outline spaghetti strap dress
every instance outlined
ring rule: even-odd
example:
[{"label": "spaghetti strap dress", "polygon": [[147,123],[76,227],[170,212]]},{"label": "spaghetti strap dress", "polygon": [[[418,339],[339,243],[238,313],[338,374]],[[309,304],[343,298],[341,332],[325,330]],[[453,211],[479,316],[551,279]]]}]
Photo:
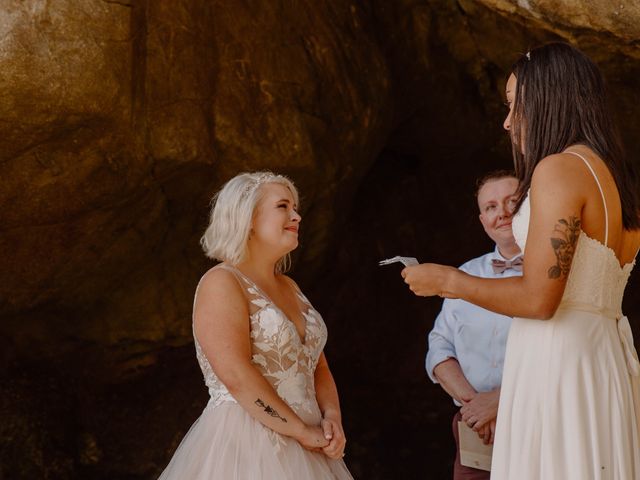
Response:
[{"label": "spaghetti strap dress", "polygon": [[[608,213],[605,214],[606,230],[604,244],[580,232],[564,294],[555,315],[546,321],[514,317],[508,337],[492,464],[491,480],[640,480],[639,383],[640,368],[628,319],[621,312],[623,293],[636,260],[621,267],[613,250],[606,246],[608,238]],[[512,221],[513,233],[520,248],[525,251],[530,211],[528,197]],[[565,152],[580,156],[593,174],[600,189],[606,213],[606,202],[598,178],[587,160],[575,152]]]}]

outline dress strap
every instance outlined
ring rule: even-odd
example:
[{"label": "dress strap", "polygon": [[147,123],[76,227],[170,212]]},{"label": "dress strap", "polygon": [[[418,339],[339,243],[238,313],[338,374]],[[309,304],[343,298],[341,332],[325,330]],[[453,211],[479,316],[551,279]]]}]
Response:
[{"label": "dress strap", "polygon": [[564,153],[567,153],[575,155],[582,159],[591,172],[595,180],[600,191],[603,203],[605,218],[605,234],[604,245],[608,247],[608,213],[606,201],[602,187],[596,174],[594,170],[590,164],[583,155],[576,152],[566,150]]},{"label": "dress strap", "polygon": [[215,269],[221,269],[226,270],[230,272],[239,280],[241,279],[244,280],[243,276],[239,270],[229,265],[222,263],[220,263],[213,268]]},{"label": "dress strap", "polygon": [[243,292],[244,295],[248,303],[250,315],[253,315],[259,309],[268,304],[275,304],[260,288],[251,278],[247,276],[235,266],[223,263],[220,263],[213,268],[216,269],[222,269],[230,272],[235,278]]},{"label": "dress strap", "polygon": [[213,268],[216,269],[222,269],[227,271],[231,273],[235,278],[242,290],[247,300],[251,300],[252,295],[255,296],[257,292],[253,293],[251,287],[255,287],[255,284],[238,269],[231,265],[220,263]]},{"label": "dress strap", "polygon": [[242,285],[243,282],[248,288],[251,288],[255,291],[249,291],[250,294],[261,296],[270,301],[271,301],[269,297],[251,278],[246,275],[236,267],[232,265],[224,264],[219,264],[216,268],[223,268],[233,273]]}]

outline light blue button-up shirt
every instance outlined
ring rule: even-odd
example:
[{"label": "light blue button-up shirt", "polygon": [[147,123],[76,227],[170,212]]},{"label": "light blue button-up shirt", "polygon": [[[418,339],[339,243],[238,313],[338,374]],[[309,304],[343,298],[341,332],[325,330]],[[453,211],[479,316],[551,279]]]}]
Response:
[{"label": "light blue button-up shirt", "polygon": [[[512,318],[492,312],[460,299],[445,299],[441,310],[428,337],[429,346],[425,364],[428,375],[434,383],[439,383],[433,374],[433,369],[440,363],[450,358],[457,359],[466,378],[476,391],[481,392],[491,391],[499,387],[501,383],[507,337]],[[505,278],[522,274],[511,268],[500,274],[493,273],[492,259],[506,260],[499,252],[497,246],[495,251],[469,261],[459,267],[462,271],[475,276],[487,278]]]}]

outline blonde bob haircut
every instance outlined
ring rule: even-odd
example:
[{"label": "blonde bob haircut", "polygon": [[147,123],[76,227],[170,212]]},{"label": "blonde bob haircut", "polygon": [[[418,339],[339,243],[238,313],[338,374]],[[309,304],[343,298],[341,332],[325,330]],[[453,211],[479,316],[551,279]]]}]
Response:
[{"label": "blonde bob haircut", "polygon": [[[209,224],[200,241],[207,257],[234,265],[241,263],[246,258],[247,250],[247,243],[256,207],[262,197],[261,186],[270,183],[281,184],[288,188],[292,194],[295,204],[298,205],[299,199],[297,190],[291,180],[284,176],[265,171],[250,173],[241,173],[230,180],[213,196]],[[276,273],[282,273],[288,270],[290,266],[290,257],[288,253],[276,262]]]}]

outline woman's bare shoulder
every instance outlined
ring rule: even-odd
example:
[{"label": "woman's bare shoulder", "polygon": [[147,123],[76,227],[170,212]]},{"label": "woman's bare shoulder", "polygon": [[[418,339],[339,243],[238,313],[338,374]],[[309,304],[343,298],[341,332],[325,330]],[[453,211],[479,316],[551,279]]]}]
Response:
[{"label": "woman's bare shoulder", "polygon": [[238,279],[234,273],[227,269],[217,266],[208,270],[200,279],[197,289],[199,299],[211,299],[226,298],[230,301],[237,299],[243,299],[243,293]]},{"label": "woman's bare shoulder", "polygon": [[568,153],[556,153],[548,156],[542,159],[536,167],[533,174],[533,178],[537,180],[548,181],[556,181],[560,180],[569,182],[584,179],[585,173],[589,173],[582,159],[575,155]]},{"label": "woman's bare shoulder", "polygon": [[546,192],[553,195],[577,197],[584,200],[586,192],[593,182],[592,176],[580,158],[574,155],[567,153],[560,153],[547,156],[538,163],[533,173],[531,184],[532,192]]}]

